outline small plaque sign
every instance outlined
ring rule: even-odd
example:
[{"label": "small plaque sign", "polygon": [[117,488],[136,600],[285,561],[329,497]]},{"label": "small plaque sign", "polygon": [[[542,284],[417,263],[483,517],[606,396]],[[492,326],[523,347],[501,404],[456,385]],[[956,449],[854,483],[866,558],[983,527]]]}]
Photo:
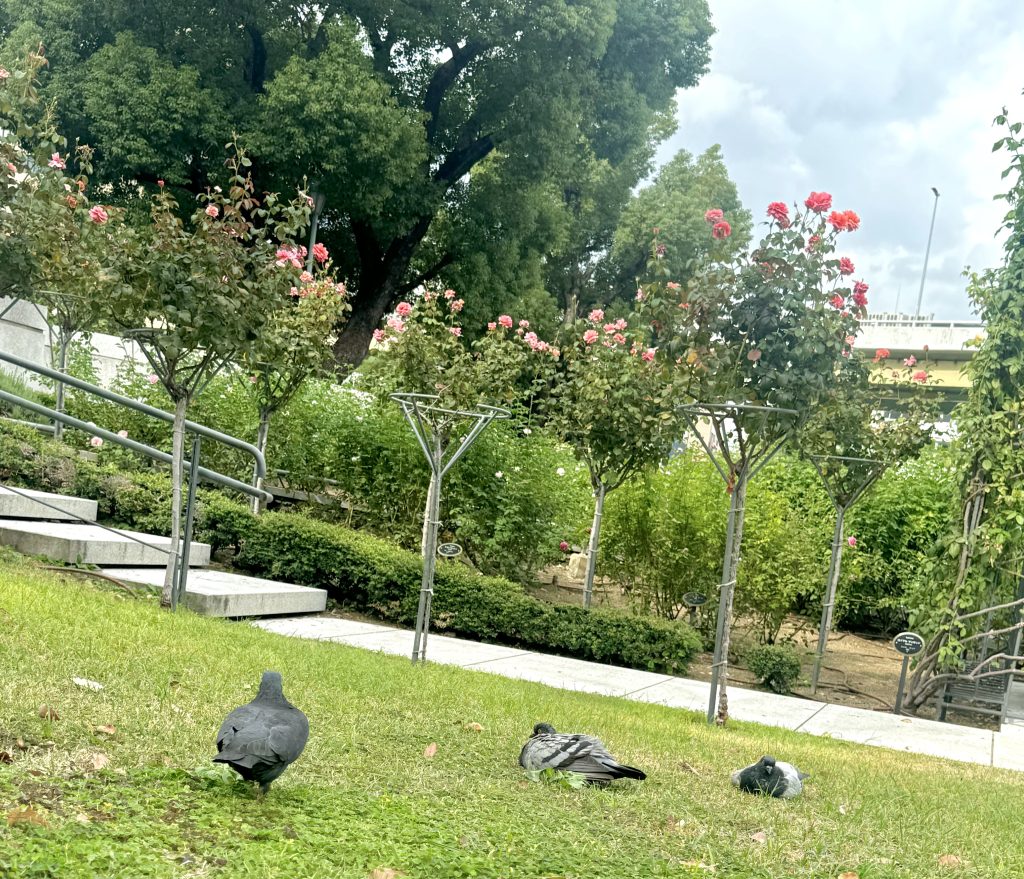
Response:
[{"label": "small plaque sign", "polygon": [[452,558],[456,557],[462,553],[462,548],[459,544],[453,543],[443,543],[439,545],[437,550],[438,554],[445,558]]},{"label": "small plaque sign", "polygon": [[686,604],[691,607],[699,607],[708,602],[708,597],[702,593],[696,592],[689,592],[684,594],[683,599]]},{"label": "small plaque sign", "polygon": [[905,656],[912,656],[922,651],[925,645],[924,639],[918,634],[911,632],[903,632],[894,637],[892,644],[895,650]]}]

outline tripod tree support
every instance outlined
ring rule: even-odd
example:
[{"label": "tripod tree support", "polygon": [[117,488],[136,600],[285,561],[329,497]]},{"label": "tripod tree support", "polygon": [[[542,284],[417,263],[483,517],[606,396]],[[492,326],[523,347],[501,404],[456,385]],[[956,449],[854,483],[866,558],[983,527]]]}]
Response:
[{"label": "tripod tree support", "polygon": [[[728,717],[728,654],[733,603],[741,550],[745,511],[745,499],[748,482],[780,451],[796,425],[800,414],[795,410],[750,404],[698,404],[681,407],[681,413],[723,479],[730,497],[712,669],[707,721],[723,725]],[[700,428],[702,421],[710,426],[712,438],[705,437]]]},{"label": "tripod tree support", "polygon": [[[837,588],[840,575],[844,537],[845,514],[867,490],[881,477],[887,466],[885,462],[874,459],[840,456],[809,455],[809,458],[820,476],[836,512],[836,521],[834,531],[830,564],[823,603],[818,643],[811,679],[811,693],[816,694],[821,669],[826,651],[828,638],[832,625]],[[834,471],[838,466],[846,476],[854,475],[847,483],[845,492]]]},{"label": "tripod tree support", "polygon": [[[396,393],[390,395],[400,406],[430,466],[431,474],[425,511],[422,547],[423,571],[412,654],[413,663],[425,660],[436,563],[440,498],[443,478],[492,420],[510,418],[509,411],[480,403],[472,411],[446,408],[440,405],[440,398],[435,395],[408,393]],[[468,423],[472,425],[456,446],[450,446],[451,434],[456,425]]]}]

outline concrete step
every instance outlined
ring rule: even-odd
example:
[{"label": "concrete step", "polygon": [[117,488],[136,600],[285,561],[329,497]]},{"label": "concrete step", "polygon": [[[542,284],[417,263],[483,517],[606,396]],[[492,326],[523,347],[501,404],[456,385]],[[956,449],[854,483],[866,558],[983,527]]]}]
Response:
[{"label": "concrete step", "polygon": [[[128,531],[110,531],[98,526],[79,523],[51,522],[20,519],[16,520],[0,520],[0,543],[28,555],[39,555],[69,563],[80,563],[97,565],[148,566],[163,568],[167,563],[170,542],[169,538]],[[206,566],[210,559],[210,546],[205,544],[191,543],[190,566]]]},{"label": "concrete step", "polygon": [[94,522],[97,516],[97,502],[81,498],[19,488],[15,490],[0,486],[0,518],[75,521],[79,518]]},{"label": "concrete step", "polygon": [[[200,615],[219,617],[249,617],[319,613],[325,610],[327,595],[326,590],[272,581],[233,573],[211,570],[191,570],[186,585],[185,605]],[[163,583],[163,571],[140,568],[102,567],[103,572],[127,583],[160,587]]]}]

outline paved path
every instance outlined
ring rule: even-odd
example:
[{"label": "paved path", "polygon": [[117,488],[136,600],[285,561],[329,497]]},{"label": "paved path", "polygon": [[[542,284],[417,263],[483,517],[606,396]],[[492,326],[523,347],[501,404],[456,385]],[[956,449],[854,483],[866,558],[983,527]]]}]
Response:
[{"label": "paved path", "polygon": [[[734,686],[729,689],[730,717],[853,742],[1024,772],[1024,726],[1008,725],[998,732],[742,689]],[[432,634],[426,651],[430,661],[541,683],[568,690],[596,693],[705,713],[710,687],[704,682]],[[413,637],[412,631],[333,617],[304,617],[273,618],[252,623],[264,630],[290,636],[337,642],[391,654],[411,656]]]}]

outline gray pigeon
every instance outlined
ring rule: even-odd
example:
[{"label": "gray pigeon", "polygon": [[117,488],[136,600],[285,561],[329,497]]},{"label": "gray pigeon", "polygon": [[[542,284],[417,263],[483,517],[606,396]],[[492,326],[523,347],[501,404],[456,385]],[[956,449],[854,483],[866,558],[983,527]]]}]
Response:
[{"label": "gray pigeon", "polygon": [[647,774],[638,769],[618,763],[598,738],[582,734],[571,734],[557,733],[552,725],[539,722],[534,728],[532,737],[524,745],[519,758],[520,766],[529,771],[550,769],[582,774],[590,784],[605,785],[618,778],[645,779]]},{"label": "gray pigeon", "polygon": [[232,711],[221,725],[217,738],[218,755],[213,758],[214,762],[226,763],[244,779],[259,783],[260,795],[265,795],[271,785],[301,754],[310,734],[308,720],[303,712],[288,702],[283,693],[281,675],[273,671],[265,671],[262,676],[259,692],[253,701]]},{"label": "gray pigeon", "polygon": [[765,756],[757,763],[732,773],[731,778],[733,785],[748,793],[765,794],[778,798],[792,798],[797,796],[803,791],[803,781],[810,776],[800,771],[791,764],[776,760],[770,756]]}]

